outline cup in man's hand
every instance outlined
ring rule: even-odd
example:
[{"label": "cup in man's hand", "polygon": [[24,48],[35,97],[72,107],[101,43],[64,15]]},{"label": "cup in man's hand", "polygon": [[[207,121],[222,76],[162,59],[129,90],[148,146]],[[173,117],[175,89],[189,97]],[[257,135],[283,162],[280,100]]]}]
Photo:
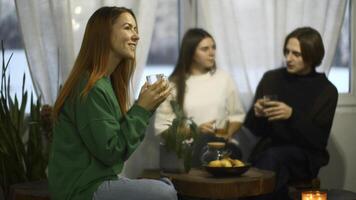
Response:
[{"label": "cup in man's hand", "polygon": [[278,99],[278,95],[272,94],[267,94],[269,95],[264,95],[263,98],[265,101],[277,101]]},{"label": "cup in man's hand", "polygon": [[268,95],[264,95],[263,98],[263,106],[265,110],[267,108],[270,107],[272,106],[268,105],[270,101],[277,101],[278,99],[278,95],[272,94],[266,94]]}]

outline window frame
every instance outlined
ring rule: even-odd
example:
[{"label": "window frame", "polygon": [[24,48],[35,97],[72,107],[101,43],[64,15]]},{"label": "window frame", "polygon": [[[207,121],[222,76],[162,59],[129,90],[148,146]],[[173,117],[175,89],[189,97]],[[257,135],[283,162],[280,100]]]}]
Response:
[{"label": "window frame", "polygon": [[356,23],[355,25],[356,19],[356,0],[350,0],[351,12],[351,28],[350,26],[351,32],[351,57],[350,78],[350,89],[349,93],[339,93],[339,95],[338,106],[345,107],[355,107],[356,105],[356,40]]}]

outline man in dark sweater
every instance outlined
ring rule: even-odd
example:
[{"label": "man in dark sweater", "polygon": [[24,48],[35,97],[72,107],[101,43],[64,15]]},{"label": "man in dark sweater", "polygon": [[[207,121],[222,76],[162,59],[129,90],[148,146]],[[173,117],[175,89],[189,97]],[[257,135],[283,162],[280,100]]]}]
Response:
[{"label": "man in dark sweater", "polygon": [[[317,31],[309,27],[303,27],[295,30],[286,37],[283,50],[287,67],[280,68],[266,72],[258,85],[254,98],[254,102],[247,115],[244,125],[253,133],[258,136],[262,137],[252,154],[250,160],[253,165],[258,168],[275,171],[276,175],[276,183],[275,192],[268,197],[272,199],[289,199],[287,184],[290,181],[309,179],[317,176],[320,168],[328,163],[329,159],[329,155],[326,149],[327,143],[329,136],[337,103],[338,95],[337,89],[327,78],[324,73],[316,73],[315,68],[320,65],[324,56],[324,48],[321,36]],[[272,95],[278,99],[268,99],[268,95]],[[264,199],[268,199],[265,195]]]}]

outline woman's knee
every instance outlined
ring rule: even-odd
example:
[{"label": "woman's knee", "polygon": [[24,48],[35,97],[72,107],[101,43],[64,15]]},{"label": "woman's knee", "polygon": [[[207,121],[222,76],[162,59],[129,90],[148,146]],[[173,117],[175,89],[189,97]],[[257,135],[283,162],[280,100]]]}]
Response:
[{"label": "woman's knee", "polygon": [[172,182],[167,179],[158,180],[146,179],[134,179],[120,178],[119,180],[111,181],[107,181],[102,184],[94,194],[94,200],[106,200],[117,199],[118,196],[120,196],[120,199],[131,199],[129,200],[135,199],[139,200],[143,199],[152,200],[160,199],[165,200],[177,200],[177,193],[173,186]]},{"label": "woman's knee", "polygon": [[152,194],[155,198],[152,199],[172,200],[177,200],[177,193],[173,185],[167,184],[168,183],[164,183],[162,184],[161,184],[159,189],[155,190],[152,190],[153,194]]},{"label": "woman's knee", "polygon": [[175,187],[168,187],[162,195],[163,196],[159,199],[173,200],[177,200],[177,193],[175,189],[173,188]]}]

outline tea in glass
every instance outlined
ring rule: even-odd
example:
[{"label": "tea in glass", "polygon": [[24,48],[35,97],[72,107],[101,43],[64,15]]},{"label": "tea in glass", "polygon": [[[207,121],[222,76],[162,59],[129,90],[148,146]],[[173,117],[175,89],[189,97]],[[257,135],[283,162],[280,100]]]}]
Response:
[{"label": "tea in glass", "polygon": [[164,74],[154,74],[150,75],[147,75],[146,78],[147,83],[150,85],[154,84],[154,83],[163,79],[164,80],[166,80],[166,78]]},{"label": "tea in glass", "polygon": [[217,120],[215,123],[215,128],[214,126],[215,132],[215,134],[218,135],[225,135],[227,134],[228,124],[229,126],[229,121],[225,119],[221,119],[223,120]]}]

